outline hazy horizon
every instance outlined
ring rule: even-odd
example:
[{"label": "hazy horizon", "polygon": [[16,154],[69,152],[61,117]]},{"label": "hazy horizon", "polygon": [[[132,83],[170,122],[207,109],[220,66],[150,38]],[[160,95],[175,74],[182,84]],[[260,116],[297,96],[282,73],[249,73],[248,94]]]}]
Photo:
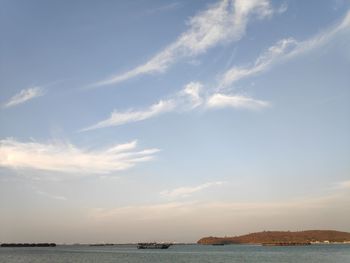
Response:
[{"label": "hazy horizon", "polygon": [[315,1],[270,0],[142,1],[89,1],[0,0],[0,28],[2,35],[0,48],[0,242],[121,243],[148,241],[194,242],[205,236],[232,236],[267,230],[293,231],[326,229],[350,232],[350,0]]}]

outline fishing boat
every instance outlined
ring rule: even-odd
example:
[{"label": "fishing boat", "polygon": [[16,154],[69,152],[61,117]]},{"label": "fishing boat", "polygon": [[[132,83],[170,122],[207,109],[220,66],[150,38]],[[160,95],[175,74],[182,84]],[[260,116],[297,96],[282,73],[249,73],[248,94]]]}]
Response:
[{"label": "fishing boat", "polygon": [[140,249],[167,249],[169,248],[171,244],[167,243],[159,243],[153,242],[151,243],[138,243],[137,248]]}]

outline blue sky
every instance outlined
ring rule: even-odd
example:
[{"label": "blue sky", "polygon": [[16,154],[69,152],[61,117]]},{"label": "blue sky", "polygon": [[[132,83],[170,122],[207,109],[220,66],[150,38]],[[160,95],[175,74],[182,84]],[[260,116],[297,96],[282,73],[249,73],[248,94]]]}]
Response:
[{"label": "blue sky", "polygon": [[350,231],[350,177],[350,89],[350,2],[345,0],[323,1],[273,1],[269,0],[185,1],[1,1],[0,84],[0,207],[1,211],[0,226],[4,242],[44,241],[67,242],[132,242],[152,240],[192,242],[205,235],[233,235],[266,229],[295,230],[320,228]]}]

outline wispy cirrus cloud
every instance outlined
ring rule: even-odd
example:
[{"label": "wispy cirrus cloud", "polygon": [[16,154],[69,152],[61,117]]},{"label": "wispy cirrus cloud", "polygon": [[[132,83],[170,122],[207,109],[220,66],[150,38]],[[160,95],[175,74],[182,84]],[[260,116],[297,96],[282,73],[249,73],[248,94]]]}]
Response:
[{"label": "wispy cirrus cloud", "polygon": [[208,182],[200,185],[194,186],[191,187],[187,186],[176,188],[172,190],[165,190],[159,193],[163,196],[169,198],[177,198],[181,197],[181,198],[190,196],[191,195],[197,192],[203,191],[204,190],[213,186],[221,185],[225,182],[218,181],[216,182]]},{"label": "wispy cirrus cloud", "polygon": [[138,163],[152,160],[159,149],[146,149],[140,151],[136,150],[137,145],[137,141],[112,146],[108,148],[96,150],[88,150],[79,148],[71,144],[63,143],[49,143],[27,142],[21,142],[14,139],[4,139],[0,141],[0,167],[4,167],[12,169],[29,169],[49,171],[69,173],[86,174],[106,174],[117,171],[129,169]]},{"label": "wispy cirrus cloud", "polygon": [[[349,198],[349,194],[341,193],[335,194],[333,193],[328,195],[313,197],[308,196],[278,201],[262,201],[260,200],[248,202],[213,201],[209,202],[190,201],[182,201],[144,205],[124,206],[125,207],[91,209],[91,218],[101,222],[112,222],[121,221],[124,219],[131,219],[134,221],[127,221],[139,225],[140,221],[147,221],[147,225],[154,224],[158,227],[168,227],[168,225],[159,224],[160,221],[181,219],[180,221],[182,227],[189,224],[193,227],[198,227],[198,222],[206,223],[211,226],[223,226],[223,231],[227,231],[227,227],[232,226],[233,221],[241,221],[240,227],[243,225],[251,230],[250,222],[253,217],[256,223],[256,218],[260,218],[264,225],[274,228],[281,220],[289,225],[289,228],[300,227],[294,220],[304,216],[307,222],[313,217],[317,223],[322,218],[328,223],[330,218],[325,218],[321,216],[330,211],[346,217]],[[332,211],[332,207],[339,208]],[[185,225],[183,218],[187,218]]]},{"label": "wispy cirrus cloud", "polygon": [[174,3],[166,4],[165,4],[161,6],[153,8],[151,8],[145,11],[145,13],[149,15],[160,12],[167,11],[171,10],[176,9],[182,6],[183,5],[179,2],[172,2]]},{"label": "wispy cirrus cloud", "polygon": [[[125,112],[113,112],[109,118],[82,130],[84,131],[113,126],[116,126],[131,122],[143,120],[157,116],[162,113],[177,110],[190,110],[204,105],[208,108],[220,108],[227,107],[254,110],[265,108],[270,106],[270,102],[255,99],[248,96],[237,94],[226,94],[219,91],[229,87],[239,80],[250,77],[268,70],[275,64],[292,58],[319,47],[332,40],[338,33],[350,29],[350,10],[341,22],[317,35],[303,41],[298,41],[292,38],[283,39],[278,41],[259,56],[252,65],[244,66],[233,66],[219,77],[218,87],[204,96],[201,93],[203,88],[203,84],[199,82],[191,82],[187,84],[183,90],[176,94],[170,99],[150,106],[148,109],[140,111],[129,110]],[[215,8],[218,8],[225,5],[222,3]],[[281,7],[284,13],[286,8],[282,5]],[[253,7],[245,7],[248,10]],[[239,8],[245,9],[244,5]],[[205,11],[210,13],[209,10]]]},{"label": "wispy cirrus cloud", "polygon": [[199,13],[190,19],[188,23],[189,27],[187,31],[180,35],[176,41],[168,46],[145,63],[129,71],[114,75],[108,78],[93,84],[92,86],[104,86],[118,83],[137,76],[147,74],[162,73],[171,65],[180,59],[186,57],[192,57],[204,53],[209,49],[219,44],[229,42],[237,41],[243,37],[248,23],[254,17],[260,19],[271,16],[274,12],[268,0],[225,0],[211,6],[206,10]]},{"label": "wispy cirrus cloud", "polygon": [[246,96],[240,95],[231,95],[216,93],[211,96],[207,101],[207,107],[212,108],[222,108],[229,107],[238,109],[238,108],[254,110],[257,110],[271,106],[269,102],[255,99]]},{"label": "wispy cirrus cloud", "polygon": [[198,82],[191,82],[187,84],[186,84],[184,88],[180,93],[180,96],[183,97],[187,98],[189,101],[189,108],[193,109],[199,106],[203,103],[203,99],[201,95],[201,92],[203,87],[202,83]]},{"label": "wispy cirrus cloud", "polygon": [[239,94],[226,94],[210,91],[206,93],[203,92],[203,84],[199,82],[189,82],[182,91],[178,93],[179,95],[175,101],[178,101],[177,105],[181,108],[187,110],[192,110],[196,108],[201,107],[206,109],[225,108],[230,108],[252,110],[257,110],[269,107],[271,105],[268,101],[258,100],[248,96]]},{"label": "wispy cirrus cloud", "polygon": [[115,111],[111,113],[110,117],[95,124],[86,128],[81,129],[80,132],[83,132],[103,128],[123,125],[129,123],[141,121],[151,118],[153,118],[165,113],[173,111],[185,111],[196,108],[202,104],[203,100],[200,93],[203,86],[200,82],[190,82],[179,92],[175,94],[168,99],[164,100],[161,100],[157,103],[156,103],[145,109],[140,110],[136,110],[130,109],[126,111],[121,112],[119,111]]},{"label": "wispy cirrus cloud", "polygon": [[287,39],[283,39],[279,41],[271,47],[261,55],[257,58],[253,65],[244,67],[235,66],[231,68],[227,71],[221,76],[219,85],[219,89],[226,87],[242,79],[259,73],[268,70],[272,64],[289,50],[293,49],[297,46],[297,42],[292,37]]},{"label": "wispy cirrus cloud", "polygon": [[105,120],[101,121],[96,124],[86,128],[79,130],[82,131],[87,131],[97,129],[114,126],[119,126],[128,123],[140,121],[154,117],[159,115],[165,112],[169,112],[175,108],[175,103],[171,100],[162,100],[157,103],[150,106],[149,108],[141,110],[132,110],[132,109],[122,112],[116,111],[112,112],[110,117]]},{"label": "wispy cirrus cloud", "polygon": [[219,85],[219,89],[226,88],[240,80],[269,70],[274,64],[285,61],[292,58],[310,51],[320,47],[327,43],[336,37],[338,33],[350,30],[350,11],[348,11],[343,20],[334,26],[308,39],[302,41],[298,41],[293,38],[288,38],[280,40],[270,47],[257,58],[253,64],[246,66],[233,66],[220,77]]},{"label": "wispy cirrus cloud", "polygon": [[239,95],[215,93],[203,94],[203,84],[199,82],[195,81],[185,85],[183,89],[166,100],[160,100],[158,103],[154,104],[147,108],[142,110],[135,110],[131,109],[123,112],[115,111],[111,113],[110,117],[86,128],[79,130],[79,132],[84,132],[97,129],[123,125],[129,123],[137,122],[156,117],[162,114],[172,112],[187,112],[200,107],[208,109],[221,108],[227,107],[239,109],[256,110],[268,107],[270,103],[266,101],[258,100],[243,95]]},{"label": "wispy cirrus cloud", "polygon": [[40,87],[33,87],[25,89],[24,89],[19,92],[12,97],[5,103],[3,105],[4,109],[5,108],[13,107],[17,105],[22,104],[37,97],[44,95],[45,91],[44,88]]}]

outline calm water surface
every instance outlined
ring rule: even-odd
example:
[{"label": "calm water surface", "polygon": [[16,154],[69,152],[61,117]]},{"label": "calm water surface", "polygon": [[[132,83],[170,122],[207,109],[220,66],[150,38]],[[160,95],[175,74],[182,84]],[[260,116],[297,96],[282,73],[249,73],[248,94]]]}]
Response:
[{"label": "calm water surface", "polygon": [[82,262],[86,263],[133,262],[150,262],[154,263],[161,262],[202,262],[218,262],[271,263],[350,263],[350,244],[345,245],[317,245],[297,247],[269,247],[244,245],[211,246],[189,245],[175,245],[166,250],[138,250],[133,246],[129,246],[123,245],[107,247],[71,246],[58,246],[54,248],[0,248],[0,262],[13,263],[66,263],[71,262],[78,263]]}]

